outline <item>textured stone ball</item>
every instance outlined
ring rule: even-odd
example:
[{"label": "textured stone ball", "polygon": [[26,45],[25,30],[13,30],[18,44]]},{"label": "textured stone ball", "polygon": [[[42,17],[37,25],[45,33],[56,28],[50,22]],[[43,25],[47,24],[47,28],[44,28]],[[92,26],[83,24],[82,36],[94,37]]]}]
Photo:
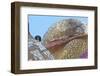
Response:
[{"label": "textured stone ball", "polygon": [[[48,43],[49,45],[49,42],[54,40],[58,38],[64,37],[65,36],[69,36],[67,37],[73,36],[77,34],[81,34],[85,33],[85,29],[83,25],[85,24],[81,23],[81,21],[74,19],[66,19],[59,21],[55,23],[55,24],[51,26],[45,34],[43,38],[43,43],[45,47]],[[52,48],[54,49],[50,48],[48,49],[55,57],[55,59],[69,59],[80,58],[80,55],[85,52],[85,51],[88,47],[87,39],[87,35],[86,37],[72,40],[69,42],[65,44],[63,44],[60,46]]]},{"label": "textured stone ball", "polygon": [[[63,19],[65,20],[61,20],[55,23],[53,23],[55,24],[48,28],[48,31],[44,34],[43,39],[43,44],[45,45],[49,43],[51,41],[58,38],[66,36],[70,36],[76,34],[85,32],[84,31],[84,29],[82,25],[83,25],[81,22],[81,21],[74,19]],[[79,26],[80,26],[80,27],[79,28]]]}]

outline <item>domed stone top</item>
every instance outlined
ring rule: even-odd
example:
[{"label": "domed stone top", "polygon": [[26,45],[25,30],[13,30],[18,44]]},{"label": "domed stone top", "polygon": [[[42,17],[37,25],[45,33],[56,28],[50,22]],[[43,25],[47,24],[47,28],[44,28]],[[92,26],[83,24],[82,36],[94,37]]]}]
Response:
[{"label": "domed stone top", "polygon": [[85,33],[85,29],[87,28],[85,28],[83,23],[80,23],[82,22],[76,19],[63,19],[65,20],[61,20],[55,23],[54,22],[54,26],[53,24],[49,29],[48,27],[48,30],[45,34],[43,38],[43,44],[46,45],[49,43],[49,42],[62,37],[66,36],[70,37],[68,36],[74,36],[72,35],[78,34]]},{"label": "domed stone top", "polygon": [[[55,23],[49,28],[48,29],[48,30],[45,34],[43,38],[43,42],[44,46],[48,48],[48,49],[55,57],[55,59],[67,59],[80,58],[80,57],[83,53],[89,51],[87,50],[88,46],[88,42],[87,40],[88,38],[86,26],[88,25],[85,25],[80,21],[76,19],[63,19],[65,20],[61,20]],[[84,58],[86,58],[85,56]]]}]

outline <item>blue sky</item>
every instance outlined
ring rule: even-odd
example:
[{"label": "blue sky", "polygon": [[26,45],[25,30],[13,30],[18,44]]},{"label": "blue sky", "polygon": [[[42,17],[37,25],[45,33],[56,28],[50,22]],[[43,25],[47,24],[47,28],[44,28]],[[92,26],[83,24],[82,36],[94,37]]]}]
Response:
[{"label": "blue sky", "polygon": [[40,37],[43,38],[43,36],[50,26],[51,26],[55,23],[60,20],[67,19],[71,19],[69,18],[76,19],[77,19],[81,21],[82,23],[87,24],[88,24],[88,18],[87,17],[73,16],[50,16],[36,15],[30,15],[28,16],[29,24],[29,30],[31,34],[33,37],[37,35],[38,35],[42,36]]}]

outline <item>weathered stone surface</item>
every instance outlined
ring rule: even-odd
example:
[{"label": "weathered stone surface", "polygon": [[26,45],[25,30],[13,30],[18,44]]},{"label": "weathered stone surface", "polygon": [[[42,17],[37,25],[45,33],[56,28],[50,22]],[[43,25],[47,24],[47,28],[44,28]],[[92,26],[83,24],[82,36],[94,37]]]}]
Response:
[{"label": "weathered stone surface", "polygon": [[[73,58],[79,58],[81,53],[83,53],[85,49],[86,49],[88,48],[87,43],[88,45],[87,40],[87,32],[86,25],[85,25],[79,21],[75,19],[67,19],[59,21],[50,27],[46,33],[43,38],[43,44],[46,46],[52,42],[54,41],[57,42],[51,45],[51,46],[57,43],[58,44],[62,43],[61,44],[60,46],[55,46],[47,49],[55,56],[55,59],[62,59],[66,58],[64,59],[68,58],[66,59]],[[63,42],[71,38],[72,37],[80,35],[83,35],[86,34],[85,38],[84,36],[80,38],[71,40],[70,42],[64,43]],[[61,39],[62,37],[62,41],[58,41]]]}]

